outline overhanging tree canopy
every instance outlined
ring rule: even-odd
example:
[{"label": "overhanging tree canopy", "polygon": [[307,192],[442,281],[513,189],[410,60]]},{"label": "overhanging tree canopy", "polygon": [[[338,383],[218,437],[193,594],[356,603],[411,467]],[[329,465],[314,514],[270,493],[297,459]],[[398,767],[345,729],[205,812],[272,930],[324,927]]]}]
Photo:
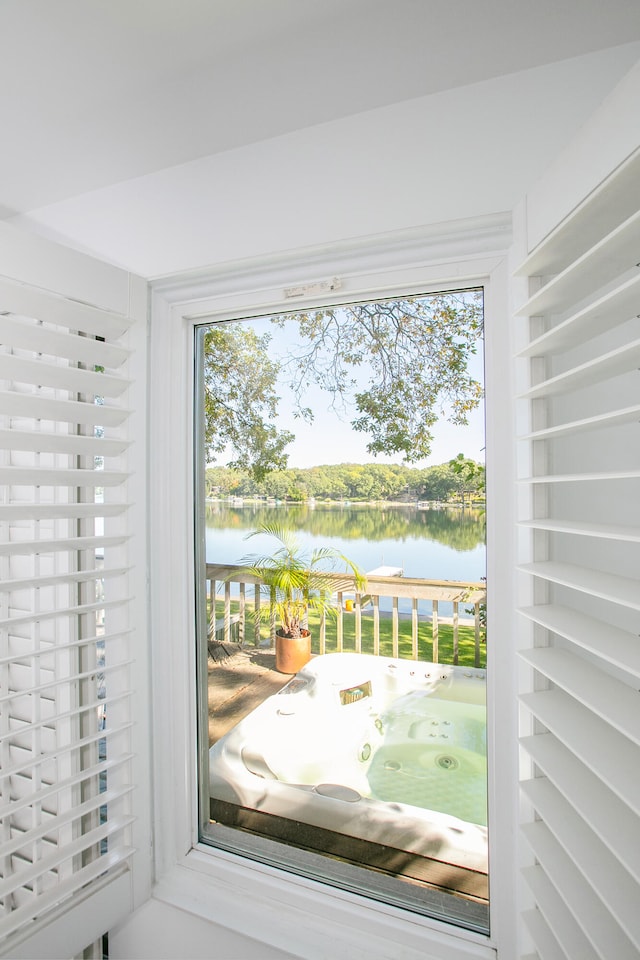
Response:
[{"label": "overhanging tree canopy", "polygon": [[443,417],[457,424],[467,424],[469,412],[479,406],[483,385],[469,373],[469,360],[477,351],[483,330],[482,296],[479,290],[329,307],[271,317],[272,323],[281,328],[294,323],[297,328],[296,344],[279,363],[269,356],[269,335],[258,336],[245,322],[215,324],[205,337],[206,441],[210,456],[230,448],[233,452],[229,465],[247,468],[257,477],[287,464],[286,446],[294,437],[289,431],[278,431],[274,424],[279,390],[290,389],[298,404],[298,416],[309,423],[315,414],[305,403],[305,386],[314,383],[330,395],[332,407],[348,417],[354,430],[369,435],[367,450],[373,455],[399,455],[404,463],[416,463],[430,456],[434,424]]}]

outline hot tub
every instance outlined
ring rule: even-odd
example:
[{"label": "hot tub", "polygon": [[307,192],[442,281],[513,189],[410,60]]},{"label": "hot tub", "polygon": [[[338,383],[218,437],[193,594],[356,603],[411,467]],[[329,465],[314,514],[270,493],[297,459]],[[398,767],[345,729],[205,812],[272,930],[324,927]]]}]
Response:
[{"label": "hot tub", "polygon": [[209,750],[210,796],[216,800],[303,823],[486,874],[487,867],[486,794],[486,687],[484,670],[346,653],[316,656],[276,695],[267,699]]}]

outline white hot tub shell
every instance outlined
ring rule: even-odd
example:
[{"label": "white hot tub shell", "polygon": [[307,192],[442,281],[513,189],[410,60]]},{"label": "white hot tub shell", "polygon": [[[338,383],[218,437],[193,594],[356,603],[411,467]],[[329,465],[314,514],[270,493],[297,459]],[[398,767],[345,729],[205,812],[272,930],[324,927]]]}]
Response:
[{"label": "white hot tub shell", "polygon": [[210,798],[485,873],[487,869],[486,788],[486,677],[485,670],[345,653],[316,656],[277,695],[269,697],[209,750]]}]

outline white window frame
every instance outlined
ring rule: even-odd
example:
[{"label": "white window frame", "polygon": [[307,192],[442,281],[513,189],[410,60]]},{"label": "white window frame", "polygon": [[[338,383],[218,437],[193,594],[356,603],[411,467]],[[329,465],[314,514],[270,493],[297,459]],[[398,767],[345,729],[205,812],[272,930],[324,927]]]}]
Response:
[{"label": "white window frame", "polygon": [[[513,438],[508,290],[510,217],[493,217],[443,228],[333,246],[153,283],[150,346],[150,578],[153,704],[155,880],[153,896],[204,919],[300,956],[348,955],[349,946],[372,957],[392,955],[402,942],[406,957],[481,958],[516,956],[516,921],[514,905],[517,859],[513,854],[518,812],[513,787],[517,779],[517,731],[513,613]],[[194,325],[207,319],[280,311],[319,301],[317,293],[291,301],[285,298],[283,289],[339,276],[342,286],[323,303],[483,285],[485,296],[486,346],[488,606],[490,621],[488,660],[490,897],[491,932],[488,938],[249,860],[198,842],[198,780],[196,658],[194,591],[193,455]]]}]

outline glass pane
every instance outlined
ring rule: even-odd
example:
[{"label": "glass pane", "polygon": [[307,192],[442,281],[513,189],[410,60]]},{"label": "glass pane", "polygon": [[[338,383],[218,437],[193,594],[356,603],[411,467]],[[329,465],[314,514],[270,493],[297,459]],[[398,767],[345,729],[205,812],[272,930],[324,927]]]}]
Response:
[{"label": "glass pane", "polygon": [[486,734],[486,622],[482,293],[475,290],[322,308],[304,313],[212,324],[199,330],[202,518],[201,655],[204,839],[330,882],[483,931],[488,929]]}]

